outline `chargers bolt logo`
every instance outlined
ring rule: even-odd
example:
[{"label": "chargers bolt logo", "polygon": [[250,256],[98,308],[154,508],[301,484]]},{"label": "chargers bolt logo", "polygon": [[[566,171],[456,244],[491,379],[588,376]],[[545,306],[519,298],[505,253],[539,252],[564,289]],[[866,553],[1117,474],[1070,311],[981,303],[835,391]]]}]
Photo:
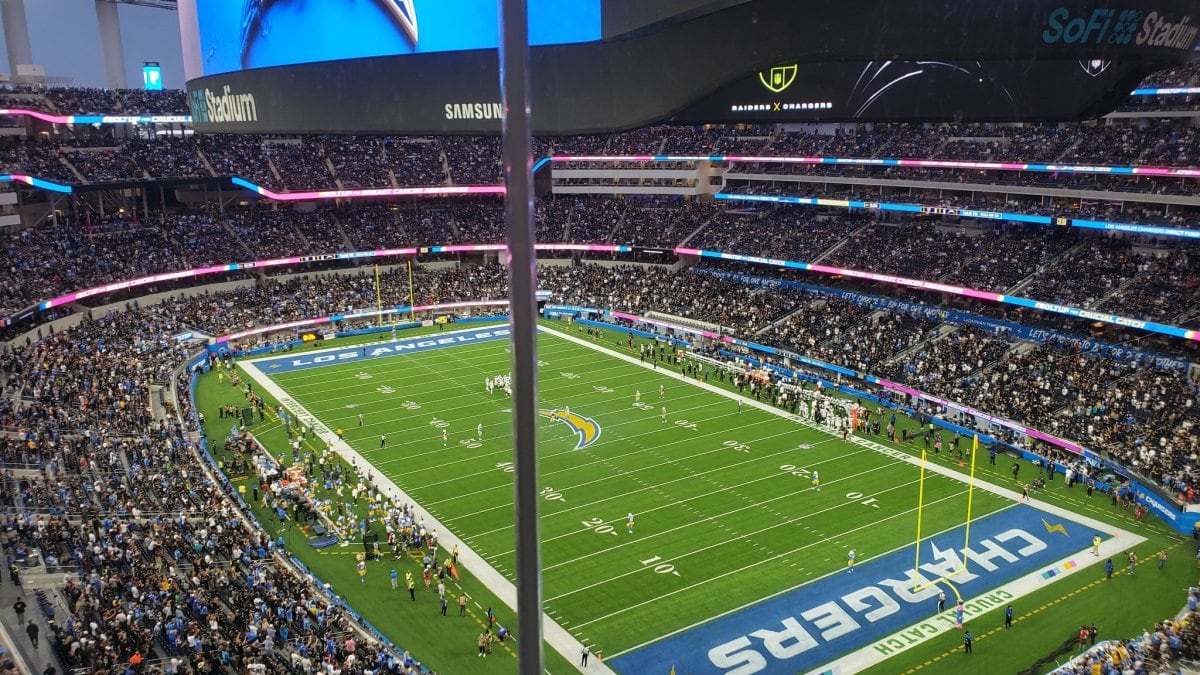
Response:
[{"label": "chargers bolt logo", "polygon": [[538,415],[554,421],[564,423],[580,437],[574,449],[581,449],[591,445],[601,436],[601,427],[595,420],[561,409],[538,409]]}]

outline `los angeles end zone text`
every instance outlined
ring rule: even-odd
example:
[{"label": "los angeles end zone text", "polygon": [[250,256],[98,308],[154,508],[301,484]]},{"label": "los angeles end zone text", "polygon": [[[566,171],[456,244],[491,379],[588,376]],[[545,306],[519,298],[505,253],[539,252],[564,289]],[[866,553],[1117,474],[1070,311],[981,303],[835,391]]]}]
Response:
[{"label": "los angeles end zone text", "polygon": [[271,373],[280,373],[320,366],[368,359],[405,353],[417,352],[456,345],[489,341],[506,338],[511,334],[507,327],[493,328],[458,332],[441,336],[434,336],[424,339],[415,339],[392,341],[380,344],[329,350],[319,353],[301,357],[287,357],[258,360],[257,364],[259,368]]},{"label": "los angeles end zone text", "polygon": [[[964,537],[960,529],[932,536],[923,545],[921,575],[912,573],[912,546],[903,544],[903,535],[891,535],[895,553],[875,552],[859,565],[857,575],[837,574],[798,587],[770,586],[771,599],[762,600],[763,591],[736,600],[745,609],[723,609],[684,627],[682,623],[652,634],[629,636],[647,646],[627,647],[610,663],[625,673],[685,666],[685,672],[796,672],[820,665],[818,660],[874,645],[873,662],[881,662],[919,634],[921,641],[945,631],[945,618],[931,618],[933,589],[913,590],[960,568]],[[970,562],[963,573],[950,577],[968,601],[968,612],[1000,593],[995,587],[1032,570],[1042,569],[1072,549],[1062,535],[1041,532],[1043,512],[1022,505],[976,521],[966,556]],[[473,343],[493,354],[491,368],[508,368],[501,346],[486,347],[482,344],[508,337],[507,328],[493,327],[352,347],[327,349],[302,356],[271,357],[255,360],[251,374],[260,369],[272,375],[330,365],[370,362],[384,368],[401,362],[387,357]],[[593,353],[581,355],[595,364],[591,375],[567,377],[588,390],[609,392],[609,398],[624,398],[605,385],[604,371],[631,370],[614,360],[597,362]],[[672,390],[671,399],[706,398],[723,407],[716,396],[662,378]],[[306,423],[314,420],[291,394],[276,397]],[[767,421],[788,438],[813,433],[781,420]],[[1076,523],[1066,522],[1074,541],[1090,541],[1093,532]],[[554,387],[557,368],[543,369],[543,395]],[[622,450],[618,432],[610,449],[608,441],[595,446],[611,457]],[[543,354],[565,345],[553,335],[543,334]],[[876,449],[859,451],[899,459],[907,456],[882,446]],[[442,356],[434,351],[419,356],[426,365]],[[457,355],[445,361],[448,372],[462,357]],[[765,457],[759,460],[779,471],[775,458]],[[634,370],[634,374],[661,379],[660,374]],[[906,530],[907,519],[887,519],[898,525]],[[617,382],[629,385],[627,372]],[[315,408],[319,402],[299,396]],[[321,417],[338,414],[317,410]]]}]

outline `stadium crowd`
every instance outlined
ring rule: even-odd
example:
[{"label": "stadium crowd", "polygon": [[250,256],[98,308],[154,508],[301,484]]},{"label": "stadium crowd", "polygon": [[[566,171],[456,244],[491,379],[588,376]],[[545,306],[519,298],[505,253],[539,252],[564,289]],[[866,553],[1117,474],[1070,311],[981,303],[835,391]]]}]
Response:
[{"label": "stadium crowd", "polygon": [[1084,651],[1066,664],[1051,671],[1049,675],[1123,675],[1127,673],[1172,673],[1185,672],[1185,664],[1200,658],[1200,615],[1196,611],[1199,590],[1194,587],[1188,589],[1188,612],[1178,617],[1157,622],[1152,629],[1143,630],[1142,634],[1131,639],[1106,641],[1096,644],[1093,636],[1090,645],[1085,647],[1081,638],[1079,642]]},{"label": "stadium crowd", "polygon": [[[65,578],[41,612],[52,619],[48,641],[64,665],[94,672],[155,660],[169,673],[186,666],[194,672],[409,673],[420,668],[410,657],[359,633],[349,615],[279,558],[270,537],[247,521],[221,483],[212,480],[171,401],[151,399],[188,353],[169,336],[188,328],[219,334],[357,308],[408,303],[407,271],[396,267],[377,277],[366,270],[275,279],[262,275],[243,287],[126,308],[0,353],[0,458],[9,471],[0,481],[6,554]],[[540,281],[560,302],[639,313],[662,312],[719,326],[727,332],[862,372],[880,375],[1107,451],[1195,501],[1200,382],[1186,374],[1091,353],[1069,339],[1031,342],[814,291],[755,286],[697,271],[571,264],[541,267]],[[1196,251],[1054,230],[998,227],[978,231],[787,208],[727,211],[674,198],[598,199],[560,197],[539,205],[538,239],[669,247],[682,244],[948,281],[1160,320],[1195,318],[1200,312]],[[211,208],[47,225],[0,235],[8,256],[9,282],[0,287],[0,310],[5,315],[66,291],[159,272],[252,258],[440,243],[501,241],[501,209],[495,202],[437,200],[403,205],[355,205],[304,211],[260,205],[220,213]],[[0,170],[75,183],[237,174],[264,185],[288,189],[497,182],[501,176],[494,139],[159,137],[126,141],[111,147],[12,139],[0,140]],[[873,127],[822,135],[762,128],[725,129],[653,128],[609,136],[540,140],[541,149],[564,153],[748,153],[1195,165],[1195,128],[1168,123],[1141,127]],[[53,89],[11,93],[60,113],[174,113],[187,111],[184,93]],[[1086,657],[1132,669],[1195,654],[1194,615],[1183,622],[1163,621],[1139,640],[1106,644]],[[463,265],[416,271],[416,303],[506,297],[504,267]],[[1190,184],[1087,178],[1093,185],[1187,192]],[[1196,78],[1191,66],[1154,83]],[[245,347],[295,336],[279,333],[246,342]],[[748,168],[779,172],[780,164]]]},{"label": "stadium crowd", "polygon": [[[976,328],[949,324],[930,307],[906,310],[872,306],[868,295],[845,300],[826,292],[752,285],[703,271],[674,272],[664,266],[609,267],[569,264],[542,266],[538,285],[553,291],[557,302],[644,314],[655,311],[718,326],[721,331],[864,373],[881,376],[1108,452],[1183,493],[1194,484],[1195,457],[1200,451],[1193,429],[1200,420],[1200,381],[1187,373],[1160,370],[1136,356],[1116,358],[1083,348],[1080,340],[1057,339],[1027,342]],[[407,270],[398,267],[381,272],[378,282],[371,270],[267,279],[240,288],[177,298],[148,310],[169,319],[173,331],[197,330],[216,335],[346,311],[408,305]],[[506,276],[502,266],[418,268],[413,281],[417,305],[469,299],[490,300],[506,298]],[[293,338],[292,332],[246,339],[238,345],[247,348]],[[43,376],[27,385],[57,391],[71,401],[79,392],[50,385]],[[122,410],[112,414],[119,422],[134,413]],[[137,389],[141,380],[131,376],[132,388]]]},{"label": "stadium crowd", "polygon": [[[744,195],[763,195],[810,198],[856,200],[871,202],[889,202],[934,207],[956,208],[986,212],[999,212],[1045,216],[1049,218],[1060,217],[1175,227],[1189,227],[1200,216],[1193,207],[1149,202],[1118,202],[1082,199],[1076,200],[1058,199],[1036,195],[998,195],[975,192],[931,191],[922,194],[915,189],[872,186],[853,186],[848,188],[826,184],[822,190],[807,185],[785,184],[775,181],[753,180],[730,180],[722,191],[734,197]],[[967,219],[998,219],[993,217],[967,216]],[[1172,238],[1163,236],[1156,239],[1166,243]],[[738,199],[731,199],[731,203],[739,203]]]},{"label": "stadium crowd", "polygon": [[153,412],[152,386],[166,386],[190,350],[168,337],[180,321],[169,304],[109,314],[3,355],[0,372],[5,383],[0,401],[0,458],[7,471],[0,486],[6,554],[28,574],[62,575],[62,583],[40,606],[50,631],[46,641],[65,667],[118,673],[130,665],[157,664],[152,672],[276,672],[411,673],[420,668],[412,658],[358,632],[351,617],[277,556],[270,536],[251,525],[222,485],[210,478],[185,427],[175,420],[173,402],[159,398],[159,414]]},{"label": "stadium crowd", "polygon": [[[135,134],[123,139],[101,131],[82,129],[78,133],[33,141],[9,136],[0,146],[0,164],[13,171],[71,183],[99,183],[173,177],[213,178],[232,174],[277,190],[388,187],[395,185],[492,184],[500,182],[499,143],[495,137],[408,137],[336,136],[288,137],[220,135]],[[934,159],[945,160],[1191,167],[1199,163],[1197,129],[1186,122],[1153,122],[1142,124],[1031,126],[989,125],[886,125],[838,127],[833,133],[754,127],[652,127],[615,135],[536,139],[537,154],[644,154],[664,152],[701,157],[716,153],[780,156]],[[731,162],[726,178],[734,181],[755,174],[823,176],[834,182],[844,178],[919,179],[962,184],[1066,188],[1158,194],[1196,194],[1196,179],[1132,174],[968,170],[937,167]],[[694,168],[694,160],[653,163],[656,168]],[[564,167],[632,166],[611,161],[604,164],[571,162]],[[651,166],[640,160],[632,165]]]},{"label": "stadium crowd", "polygon": [[[1113,237],[1070,229],[985,222],[978,227],[900,219],[874,221],[868,215],[792,207],[726,210],[675,198],[608,198],[562,196],[539,202],[537,236],[540,241],[615,242],[668,249],[685,242],[690,246],[933,280],[1187,326],[1200,312],[1200,286],[1193,245],[1176,239],[1169,246],[1135,237]],[[10,255],[6,265],[14,280],[0,291],[0,311],[9,316],[34,302],[96,285],[158,273],[245,260],[434,244],[495,242],[503,240],[501,204],[483,197],[475,200],[425,200],[391,204],[351,204],[307,210],[262,204],[230,209],[223,214],[212,208],[177,211],[171,215],[117,214],[105,217],[84,213],[81,226],[62,222],[0,235]],[[958,298],[941,299],[976,313],[1010,318],[1010,311],[990,304]],[[828,280],[775,269],[771,275],[854,287],[854,280]],[[919,292],[890,288],[889,293],[930,299]],[[112,301],[114,296],[87,297],[88,305]],[[136,290],[141,293],[172,287],[159,283]]]}]

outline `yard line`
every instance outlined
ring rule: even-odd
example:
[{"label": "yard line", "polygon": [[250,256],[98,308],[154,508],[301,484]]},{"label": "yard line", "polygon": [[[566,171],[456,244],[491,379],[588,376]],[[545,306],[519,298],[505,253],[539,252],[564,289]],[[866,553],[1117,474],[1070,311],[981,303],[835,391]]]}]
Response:
[{"label": "yard line", "polygon": [[[338,401],[366,397],[381,396],[374,400],[356,404],[355,412],[345,416],[335,417],[330,421],[355,420],[359,412],[366,410],[375,416],[403,408],[403,401],[398,405],[387,406],[380,410],[374,409],[379,403],[389,404],[399,400],[404,396],[381,395],[375,390],[380,386],[372,383],[332,389],[326,391],[337,391],[349,389],[356,389],[354,393],[341,396],[321,396],[321,406],[318,410],[324,411],[345,410],[344,406],[337,404]],[[437,398],[425,398],[418,402],[424,407],[467,398],[504,401],[509,399],[486,394],[483,390],[469,389],[467,383],[446,379],[463,389],[467,389],[467,393]],[[578,384],[570,384],[542,387],[538,395],[543,401],[548,398],[547,393],[576,388]],[[615,380],[628,381],[628,374],[623,374],[614,377],[594,379],[590,382],[603,383]],[[393,387],[399,394],[407,385],[406,381],[394,380],[386,386]],[[280,384],[292,397],[304,398],[306,395],[284,384]],[[441,408],[442,412],[458,410],[458,407]]]},{"label": "yard line", "polygon": [[[838,504],[792,518],[747,533],[741,534],[732,539],[724,539],[716,543],[710,544],[698,549],[662,560],[664,563],[677,561],[710,550],[752,537],[782,526],[790,525],[807,520],[813,516],[817,516],[837,510],[846,506],[855,506],[855,502],[839,502]],[[571,595],[643,571],[642,567],[634,570],[568,591],[546,599],[547,602]],[[879,491],[880,495],[897,489],[901,489],[919,483],[919,478],[906,483],[892,486]],[[589,554],[557,564],[551,567],[559,567],[592,557],[593,554]],[[783,496],[793,496],[804,489]],[[735,513],[747,507],[727,512]],[[605,552],[618,547],[611,547],[600,552]],[[767,501],[775,501],[778,498]]]},{"label": "yard line", "polygon": [[[297,383],[295,377],[289,377],[287,372],[273,378],[282,386],[296,392],[335,392],[367,386],[370,380],[383,379],[389,384],[407,379],[401,374],[412,371],[411,365],[421,361],[420,357],[415,355],[408,357],[402,354],[386,357],[395,361],[384,361],[372,368],[351,368],[346,364],[337,365],[331,364],[330,368],[315,368],[320,371],[321,379],[310,383]],[[437,372],[441,378],[457,382],[468,381],[467,377],[458,373],[470,373],[469,382],[482,385],[479,381],[482,367],[495,365],[498,353],[481,359],[473,360],[466,358],[457,359],[462,367],[439,368]],[[329,380],[342,377],[357,381],[345,386],[329,387]],[[358,379],[356,374],[351,373],[357,369],[372,375],[369,379]],[[600,372],[617,367],[612,366],[588,372]],[[334,396],[323,398],[337,399],[341,397]]]},{"label": "yard line", "polygon": [[[311,411],[328,424],[332,423],[334,427],[338,427],[342,421],[351,422],[356,421],[357,413],[353,413],[345,417],[326,415],[339,407],[326,405],[330,398],[323,398],[321,407],[314,407]],[[457,388],[468,392],[459,396],[436,399],[433,402],[457,400],[465,398],[476,398],[491,399],[481,392],[462,383],[454,382]],[[403,409],[403,401],[382,410],[372,411],[372,416],[377,419],[381,415],[386,415],[393,412],[398,412]],[[559,387],[543,387],[540,398],[546,400],[545,392],[550,391],[568,390],[579,385],[575,384],[565,384]],[[449,411],[454,411],[462,409],[472,409],[478,406],[474,404],[465,404],[461,406],[450,408],[439,408],[439,414],[444,415]],[[691,392],[679,397],[674,397],[670,400],[678,401],[703,395],[702,392]],[[615,377],[589,381],[606,382],[615,379],[627,382],[629,378],[628,374]],[[284,390],[294,398],[298,398],[295,392],[284,386]],[[418,364],[425,369],[436,374],[431,368]],[[645,381],[651,383],[662,376]],[[363,390],[363,395],[371,395],[368,391]],[[374,422],[365,426],[371,426],[378,423]],[[687,412],[694,409],[689,408],[682,412]],[[436,440],[438,436],[431,437]],[[347,396],[341,398],[351,398]],[[415,443],[420,441],[411,441]]]},{"label": "yard line", "polygon": [[[581,627],[605,620],[653,602],[659,602],[666,598],[707,584],[713,581],[757,567],[761,565],[813,547],[854,532],[874,527],[881,523],[915,512],[915,507],[837,534],[824,537],[818,541],[795,548],[721,574],[675,590],[660,594],[653,598],[589,620],[576,625]],[[923,508],[960,496],[967,491],[963,490],[925,505]],[[649,568],[642,568],[618,576],[591,586],[599,585],[635,573],[645,571]],[[547,603],[586,589],[586,587],[545,599]],[[672,558],[677,560],[688,555],[693,555],[699,551]],[[707,547],[703,550],[721,545],[725,542]]]},{"label": "yard line", "polygon": [[[631,405],[623,405],[623,402],[616,403],[619,407],[610,413],[598,412],[592,412],[607,402],[600,402],[594,407],[590,407],[586,409],[589,417],[595,417],[601,414],[638,414],[630,411]],[[609,429],[630,424],[639,423],[643,423],[654,418],[657,414],[647,410],[643,417],[609,424],[604,427]],[[677,412],[680,414],[701,410],[707,407],[717,405],[712,403],[706,403],[705,405],[697,407],[692,407],[683,409]],[[422,442],[422,438],[410,441],[403,441],[399,443],[389,445],[388,448],[401,447]],[[497,435],[488,437],[497,439],[510,437],[511,433],[499,432]],[[699,398],[704,395],[701,393],[689,395],[676,400],[682,400],[686,398]],[[477,405],[461,406],[464,408],[478,408],[478,404]],[[440,412],[433,416],[440,419],[444,412]],[[499,411],[489,414],[508,414]],[[468,433],[474,430],[468,428]],[[453,420],[446,420],[452,424]],[[581,410],[577,406],[576,411]],[[366,439],[355,439],[358,440],[368,440]],[[470,426],[468,422],[466,426]]]},{"label": "yard line", "polygon": [[[726,517],[733,514],[791,497],[810,488],[803,486],[791,492],[742,507],[725,511],[718,515],[708,517],[666,530],[660,531],[590,553],[569,560],[542,567],[543,572],[624,547],[646,541],[665,534],[696,525]],[[737,489],[764,480],[778,476],[788,478],[787,474],[780,473],[717,490],[695,497],[676,501],[671,504],[641,511],[644,513],[651,513],[663,508],[692,501],[725,491]],[[867,470],[828,482],[830,485],[874,472],[882,468],[877,466]],[[543,542],[558,539],[570,535],[590,532],[582,529],[563,535],[542,540]],[[887,488],[880,493],[889,491],[894,488]],[[618,518],[614,523],[620,523]]]},{"label": "yard line", "polygon": [[[648,412],[643,419],[635,419],[604,425],[602,429],[612,429],[637,424],[644,424],[654,418],[655,414]],[[425,437],[411,441],[402,441],[398,443],[388,445],[387,450],[401,449],[405,446],[425,442],[440,440],[440,436],[435,435],[426,440]],[[683,409],[678,412],[679,415],[700,411],[721,405],[717,403],[707,403],[703,405]],[[676,431],[675,425],[660,425],[654,430],[638,434],[639,436],[652,435],[667,431]],[[411,456],[404,456],[390,459],[380,460],[372,463],[382,466],[408,460]],[[730,428],[717,431],[704,433],[701,437],[730,432]],[[736,412],[708,418],[714,420],[723,417],[729,417],[736,416]],[[494,452],[502,452],[507,456],[511,456],[511,448],[502,448]],[[511,435],[503,432],[496,435],[496,439],[507,438]],[[485,452],[471,456],[476,458],[485,456]],[[431,454],[442,448],[432,451],[428,451],[424,454]],[[377,450],[367,456],[379,454]],[[766,423],[760,420],[753,424]],[[456,463],[461,460],[457,460],[448,464]],[[695,398],[703,394],[695,394]],[[546,424],[553,425],[552,421]],[[448,466],[444,464],[440,467]]]},{"label": "yard line", "polygon": [[[842,569],[836,569],[815,578],[806,580],[789,588],[781,590],[760,599],[750,601],[740,606],[733,608],[657,637],[621,651],[612,654],[607,658],[612,659],[632,652],[708,623],[788,593],[822,579],[842,573]],[[906,543],[876,555],[876,558],[885,556],[912,546],[912,543]],[[955,524],[928,536],[933,538],[962,526],[961,524]],[[1018,505],[1014,503],[1003,506],[992,513],[997,514]]]},{"label": "yard line", "polygon": [[[389,382],[403,388],[408,378],[404,378],[392,375],[396,373],[412,371],[411,365],[416,364],[430,371],[428,367],[418,361],[406,361],[400,358],[395,364],[408,363],[409,366],[389,368],[384,366],[381,374],[377,369],[378,376],[384,378],[393,377]],[[323,391],[338,391],[346,389],[358,389],[361,395],[370,396],[372,387],[368,385],[353,385],[349,387],[345,387],[330,389],[327,384],[329,373],[325,371],[323,377],[323,382],[319,385]],[[674,381],[678,381],[665,372],[663,373],[656,373],[651,377],[643,379],[639,378],[636,383],[628,386],[634,386],[638,383],[644,382],[649,385],[660,379],[664,378]],[[276,379],[278,384],[295,397],[300,389],[287,384],[289,382],[288,375],[284,374]],[[587,383],[605,383],[617,378],[628,383],[629,376],[627,375],[615,378],[588,378]],[[542,399],[546,399],[545,393],[565,389],[570,389],[572,385],[565,385],[561,387],[541,387]],[[349,421],[355,420],[357,413],[344,417],[338,417],[328,420],[336,423],[344,420]],[[398,410],[398,406],[392,406],[380,411],[372,411],[373,416]],[[337,397],[322,397],[322,403],[332,400],[340,400],[354,397],[352,395]],[[368,409],[375,403],[390,402],[387,398],[380,401],[369,402],[358,407]],[[599,370],[589,370],[589,374],[611,370],[620,366],[615,366]],[[460,397],[448,397],[440,399],[434,399],[432,403],[449,400],[455,400]],[[336,406],[323,406],[318,410],[321,412],[336,409]],[[449,371],[437,370],[436,374],[443,376]],[[472,387],[468,387],[470,392],[483,395]],[[451,378],[457,384],[461,384],[456,378]],[[572,367],[571,361],[564,367]],[[419,403],[426,404],[431,402],[427,400]],[[351,369],[343,367],[342,370],[348,371]],[[413,355],[414,360],[421,357]],[[579,347],[574,347],[577,352]],[[338,368],[334,364],[332,368]],[[376,423],[370,423],[368,427]]]},{"label": "yard line", "polygon": [[[565,514],[571,511],[587,508],[615,499],[623,498],[649,490],[657,489],[664,485],[668,485],[714,473],[725,472],[734,467],[754,464],[771,457],[793,452],[794,448],[788,448],[764,456],[714,468],[710,470],[697,473],[619,494],[615,494],[574,507],[548,514],[542,514],[543,518],[548,515],[552,516]],[[638,469],[626,470],[619,470],[615,473],[579,484],[556,489],[556,491],[565,493],[569,490],[575,489],[625,476],[631,476],[649,469],[678,463],[674,460],[670,460]],[[501,508],[511,508],[512,504],[503,504],[489,509],[475,510],[459,518],[466,517],[495,510]],[[767,477],[786,477],[785,473],[777,472]],[[490,534],[501,530],[493,530],[475,535]],[[844,458],[845,456],[830,458],[830,462]],[[643,514],[656,509],[642,509]],[[709,492],[708,496],[716,492]]]},{"label": "yard line", "polygon": [[[544,479],[549,476],[605,463],[607,461],[624,458],[633,455],[644,454],[645,450],[640,447],[629,452],[613,455],[587,462],[579,463],[560,469],[556,469],[551,471],[539,472],[539,478]],[[452,478],[441,481],[421,483],[422,487],[427,489],[449,483],[458,482],[465,478],[473,477],[494,473],[497,469],[493,466],[482,471],[468,474],[460,474]],[[573,449],[546,453],[541,456],[543,460],[547,460],[568,455],[576,454],[580,452]],[[747,443],[756,443],[780,436],[785,436],[793,434],[793,429],[776,434],[750,439]],[[699,457],[713,453],[722,452],[729,452],[729,448],[721,447],[690,455],[689,458]],[[694,439],[684,438],[679,440],[660,444],[655,447],[662,448],[681,443],[695,443]],[[511,454],[511,450],[505,450],[505,454]],[[478,459],[484,455],[475,455]],[[653,466],[662,466],[661,463]]]},{"label": "yard line", "polygon": [[[439,500],[428,502],[429,505],[435,505],[459,500],[463,497],[471,496],[498,489],[511,489],[511,480],[498,484],[470,492],[462,493]],[[568,487],[563,489],[573,489],[600,482],[611,479],[614,476],[608,475],[583,483]],[[652,432],[647,432],[626,437],[622,439],[628,442],[632,439],[661,432],[662,429]],[[661,445],[672,445],[680,442],[689,443],[695,443],[700,439],[692,438],[686,438],[681,441],[672,441]],[[404,457],[393,460],[382,461],[375,464],[386,464],[398,461],[403,461]],[[796,448],[788,448],[769,456],[773,456],[787,452],[793,452]],[[632,473],[631,471],[623,471],[620,475],[628,475]],[[708,437],[715,434],[707,434]],[[640,471],[644,469],[633,470]],[[671,426],[669,429],[674,430]]]},{"label": "yard line", "polygon": [[[328,368],[318,368],[319,373],[301,376],[283,373],[273,378],[281,385],[293,391],[306,392],[311,389],[323,392],[336,392],[370,385],[360,384],[329,388],[329,380],[334,377],[353,379],[357,376],[349,373],[357,369],[372,375],[371,379],[385,379],[390,383],[411,380],[404,374],[412,372],[414,363],[426,367],[424,360],[430,355],[413,355],[397,354],[385,358],[371,368],[351,368],[351,364],[333,364]],[[436,371],[440,379],[477,384],[482,368],[495,366],[499,353],[482,355],[477,359],[462,356],[456,360],[459,365],[451,367],[439,367]],[[614,365],[596,369],[589,365],[588,374],[599,373],[619,367],[619,361]],[[568,371],[577,365],[579,361],[568,361],[558,367]],[[319,380],[311,383],[295,382],[301,378]],[[571,350],[577,352],[579,348],[571,345]]]}]

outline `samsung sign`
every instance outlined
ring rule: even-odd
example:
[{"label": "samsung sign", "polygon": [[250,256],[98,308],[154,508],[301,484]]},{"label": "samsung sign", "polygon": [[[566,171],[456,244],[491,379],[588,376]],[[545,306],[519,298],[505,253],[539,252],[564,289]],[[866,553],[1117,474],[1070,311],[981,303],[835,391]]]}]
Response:
[{"label": "samsung sign", "polygon": [[1139,9],[1123,9],[1099,8],[1092,10],[1090,14],[1075,16],[1066,7],[1059,7],[1048,15],[1041,39],[1046,44],[1136,45],[1191,50],[1196,43],[1198,31],[1190,16],[1174,17],[1154,11],[1147,12]]},{"label": "samsung sign", "polygon": [[500,120],[503,116],[502,105],[497,102],[477,102],[473,103],[446,103],[443,108],[446,120]]}]

